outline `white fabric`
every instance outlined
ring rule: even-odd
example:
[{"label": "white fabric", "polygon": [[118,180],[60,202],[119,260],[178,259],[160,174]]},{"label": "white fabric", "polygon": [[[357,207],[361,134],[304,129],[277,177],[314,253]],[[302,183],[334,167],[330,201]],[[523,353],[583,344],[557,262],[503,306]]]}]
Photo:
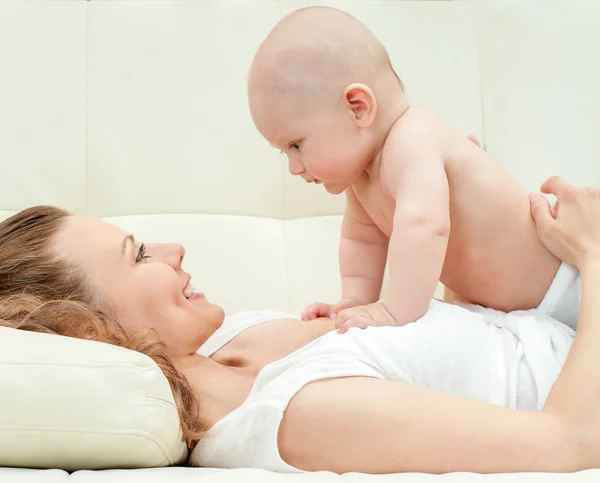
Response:
[{"label": "white fabric", "polygon": [[[526,189],[536,189],[545,177],[558,173],[574,183],[600,185],[600,139],[596,134],[600,104],[600,64],[593,61],[600,41],[600,3],[595,0],[511,1],[498,0],[410,1],[330,0],[188,0],[168,1],[0,0],[0,179],[0,218],[37,203],[52,203],[114,220],[143,240],[183,241],[188,251],[183,267],[192,273],[200,289],[230,312],[267,308],[298,314],[308,302],[337,300],[340,291],[337,258],[340,216],[345,201],[286,174],[285,159],[267,145],[252,124],[247,107],[246,72],[255,48],[282,15],[300,7],[321,2],[340,7],[364,20],[385,43],[396,69],[405,82],[410,100],[437,109],[464,132],[473,132]],[[204,481],[278,481],[282,476],[266,472],[175,469],[160,471],[50,473],[0,470],[0,481],[171,481],[179,476]],[[298,475],[300,481],[490,481],[598,481],[600,470],[570,475],[448,475],[338,476],[330,474]],[[25,346],[37,351],[41,344],[35,336],[7,334],[5,343],[16,351]],[[61,390],[51,390],[38,397],[68,420]],[[111,454],[111,445],[95,437],[84,442],[95,459]],[[1,386],[0,412],[7,421],[19,413]],[[85,410],[119,419],[120,412],[104,413],[99,401],[111,398],[106,389]],[[60,465],[71,449],[49,433]],[[30,454],[48,454],[46,440],[40,438],[29,445]],[[47,388],[59,387],[66,374],[47,374]],[[35,384],[34,376],[22,371],[20,388]],[[59,342],[46,341],[48,351],[66,351]],[[126,443],[119,457],[140,456]],[[106,387],[118,386],[124,382],[112,372]],[[99,368],[90,379],[100,379],[110,373]],[[18,458],[1,464],[20,464]]]},{"label": "white fabric", "polygon": [[562,262],[543,300],[537,308],[537,310],[566,324],[573,329],[577,329],[581,302],[581,278],[578,270]]},{"label": "white fabric", "polygon": [[[570,328],[533,310],[508,314],[478,307],[465,308],[442,303],[434,300],[426,314],[418,322],[401,327],[372,327],[365,330],[353,329],[342,335],[332,331],[279,361],[267,365],[258,375],[249,395],[243,404],[216,424],[208,437],[200,442],[190,457],[191,463],[198,466],[214,466],[228,468],[250,467],[282,472],[300,471],[281,460],[277,447],[277,434],[283,414],[290,400],[304,385],[317,380],[349,376],[364,376],[403,382],[474,400],[526,411],[536,411],[541,409],[567,355],[574,333]],[[246,328],[277,317],[277,313],[243,313],[226,320],[222,329],[202,352],[209,356]]]},{"label": "white fabric", "polygon": [[255,325],[272,320],[298,318],[284,312],[268,311],[245,311],[233,315],[226,318],[220,328],[198,349],[197,353],[206,357],[209,357],[243,331]]}]

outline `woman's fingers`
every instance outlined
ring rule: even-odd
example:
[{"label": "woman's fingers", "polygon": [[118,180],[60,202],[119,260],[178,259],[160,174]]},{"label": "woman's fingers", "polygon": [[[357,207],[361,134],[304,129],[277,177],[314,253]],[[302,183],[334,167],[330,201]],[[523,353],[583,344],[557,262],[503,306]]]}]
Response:
[{"label": "woman's fingers", "polygon": [[548,200],[540,193],[533,193],[529,195],[530,199],[530,205],[531,213],[539,233],[541,230],[545,230],[554,220]]},{"label": "woman's fingers", "polygon": [[551,211],[552,213],[553,218],[557,218],[559,206],[559,201],[557,200],[552,207]]},{"label": "woman's fingers", "polygon": [[542,193],[547,194],[551,194],[563,199],[568,198],[575,192],[575,188],[559,176],[554,176],[549,178],[541,185],[540,189]]},{"label": "woman's fingers", "polygon": [[595,260],[600,257],[600,190],[592,187],[582,188],[574,187],[561,178],[557,177],[551,177],[541,186],[541,191],[557,196],[556,205],[551,209],[547,200],[541,195],[537,193],[530,195],[531,207],[531,214],[536,224],[539,237],[546,247],[558,258],[570,265],[578,267],[591,258]]},{"label": "woman's fingers", "polygon": [[480,146],[480,142],[477,137],[472,134],[468,134],[467,137],[470,140],[475,144],[478,146]]}]

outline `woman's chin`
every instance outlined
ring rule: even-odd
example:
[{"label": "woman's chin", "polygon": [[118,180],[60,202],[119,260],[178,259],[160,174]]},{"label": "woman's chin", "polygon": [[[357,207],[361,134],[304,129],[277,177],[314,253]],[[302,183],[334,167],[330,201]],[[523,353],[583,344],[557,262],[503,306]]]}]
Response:
[{"label": "woman's chin", "polygon": [[224,309],[217,305],[212,305],[215,309],[216,313],[216,319],[218,319],[218,328],[219,326],[220,328],[224,321],[225,317],[225,313]]},{"label": "woman's chin", "polygon": [[217,328],[221,326],[225,318],[225,313],[223,308],[218,305],[209,302],[204,295],[188,299],[193,305],[207,314],[206,317],[210,319]]}]

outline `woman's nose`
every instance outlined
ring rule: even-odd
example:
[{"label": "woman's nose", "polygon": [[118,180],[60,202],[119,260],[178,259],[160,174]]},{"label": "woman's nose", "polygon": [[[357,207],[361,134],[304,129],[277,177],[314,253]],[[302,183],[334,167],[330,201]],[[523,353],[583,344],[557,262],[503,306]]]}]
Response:
[{"label": "woman's nose", "polygon": [[169,244],[169,254],[167,263],[175,269],[177,270],[180,269],[185,255],[185,249],[183,245],[178,243]]},{"label": "woman's nose", "polygon": [[158,244],[152,247],[151,253],[152,257],[162,262],[167,264],[176,270],[181,269],[182,262],[185,256],[185,250],[184,246],[178,243],[172,243],[168,244]]}]

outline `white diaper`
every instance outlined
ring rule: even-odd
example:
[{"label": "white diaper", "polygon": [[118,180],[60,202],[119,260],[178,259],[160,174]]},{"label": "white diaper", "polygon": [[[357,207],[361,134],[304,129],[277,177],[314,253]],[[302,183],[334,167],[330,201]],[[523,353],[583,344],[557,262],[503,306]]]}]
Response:
[{"label": "white diaper", "polygon": [[578,270],[563,262],[560,266],[555,276],[549,289],[537,310],[564,323],[574,329],[577,328],[578,321],[581,302],[581,278]]}]

